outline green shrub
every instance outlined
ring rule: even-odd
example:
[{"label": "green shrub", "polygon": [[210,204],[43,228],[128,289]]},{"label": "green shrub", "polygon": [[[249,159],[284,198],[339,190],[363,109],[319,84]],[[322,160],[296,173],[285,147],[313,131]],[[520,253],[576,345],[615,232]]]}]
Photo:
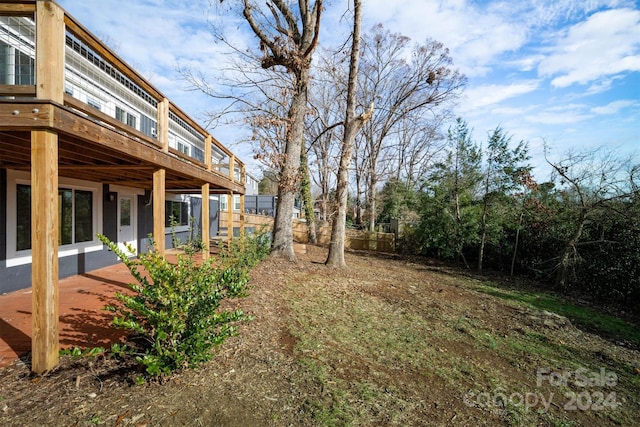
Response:
[{"label": "green shrub", "polygon": [[238,251],[242,262],[226,253],[224,263],[214,257],[196,264],[191,254],[178,256],[177,264],[171,263],[154,250],[131,259],[112,242],[100,234],[99,239],[112,250],[126,265],[135,279],[135,283],[129,284],[134,294],[117,293],[116,298],[123,304],[106,307],[115,314],[112,324],[140,335],[144,344],[139,350],[136,358],[150,376],[162,376],[186,367],[192,367],[211,359],[217,346],[236,333],[236,323],[250,319],[241,310],[229,311],[219,311],[220,304],[224,299],[246,296],[248,277],[247,259],[255,259],[257,255],[245,255],[243,251]]},{"label": "green shrub", "polygon": [[223,265],[246,271],[253,267],[270,253],[271,243],[271,236],[264,225],[261,229],[240,239],[233,239],[229,245],[221,242],[221,250],[219,256],[219,262]]}]

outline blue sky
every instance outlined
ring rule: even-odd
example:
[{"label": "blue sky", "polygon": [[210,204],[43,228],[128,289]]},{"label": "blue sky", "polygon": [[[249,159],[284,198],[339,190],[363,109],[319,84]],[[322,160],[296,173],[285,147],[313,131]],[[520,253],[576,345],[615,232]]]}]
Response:
[{"label": "blue sky", "polygon": [[[415,43],[431,38],[441,41],[449,48],[455,65],[468,77],[468,83],[463,98],[456,111],[474,130],[474,139],[484,142],[489,131],[500,125],[515,141],[529,141],[533,165],[537,167],[539,179],[546,176],[542,147],[544,140],[550,146],[552,158],[557,158],[570,149],[585,149],[606,146],[634,156],[636,162],[640,161],[640,5],[637,1],[617,0],[531,0],[527,1],[415,0],[365,0],[363,29],[367,30],[379,22],[392,31],[408,35]],[[178,65],[189,65],[203,70],[219,68],[229,60],[223,47],[213,42],[208,22],[207,1],[153,0],[57,0],[60,5],[92,32],[107,42],[121,56],[185,111],[197,119],[204,119],[203,112],[216,108],[213,99],[186,90],[176,71]],[[326,0],[321,42],[325,46],[344,41],[350,28],[343,18],[346,0]],[[230,146],[251,166],[251,151],[246,147],[233,145],[245,129],[228,127],[211,131],[222,142]],[[237,46],[247,47],[253,44],[237,17],[226,17],[223,21],[229,35]]]}]

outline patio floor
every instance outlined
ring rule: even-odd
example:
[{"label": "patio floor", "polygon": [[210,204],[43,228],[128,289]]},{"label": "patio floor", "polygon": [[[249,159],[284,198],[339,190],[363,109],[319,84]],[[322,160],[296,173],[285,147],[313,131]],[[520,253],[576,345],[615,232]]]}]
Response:
[{"label": "patio floor", "polygon": [[[109,324],[114,314],[103,310],[104,306],[114,301],[115,292],[126,290],[133,279],[123,263],[115,265],[59,280],[59,308],[60,330],[59,339],[61,348],[108,346],[124,337],[124,331],[116,329]],[[0,295],[0,367],[8,366],[17,359],[31,352],[32,321],[31,288]]]}]

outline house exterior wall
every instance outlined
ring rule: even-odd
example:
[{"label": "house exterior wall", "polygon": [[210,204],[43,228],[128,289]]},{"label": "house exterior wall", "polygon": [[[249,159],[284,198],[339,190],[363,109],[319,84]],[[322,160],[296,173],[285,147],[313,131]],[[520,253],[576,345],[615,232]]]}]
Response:
[{"label": "house exterior wall", "polygon": [[[31,286],[31,263],[7,266],[7,245],[16,243],[9,240],[6,232],[9,216],[15,215],[15,206],[10,206],[7,202],[8,185],[7,170],[0,168],[0,294],[28,288]],[[84,252],[80,251],[76,254],[59,257],[59,277],[62,278],[84,273],[120,262],[113,253],[103,246],[101,250]],[[103,234],[112,241],[117,241],[118,237],[117,213],[118,207],[118,191],[110,191],[109,185],[102,183],[100,195],[101,221],[96,232]],[[138,252],[143,253],[148,252],[152,246],[149,236],[153,231],[153,208],[148,195],[137,195],[137,216],[136,220],[137,228],[136,236]],[[189,202],[189,216],[196,221],[186,226],[182,226],[175,232],[175,236],[183,243],[190,239],[199,238],[199,234],[202,229],[201,222],[201,211],[202,199],[197,197],[173,195],[174,199]],[[218,202],[210,199],[210,232],[212,236],[217,235],[219,226]],[[172,248],[174,244],[171,229],[167,228],[163,237],[167,248]]]},{"label": "house exterior wall", "polygon": [[259,181],[252,175],[248,173],[247,172],[245,179],[245,190],[246,190],[245,194],[246,196],[253,195],[258,195],[259,192],[258,187]]},{"label": "house exterior wall", "polygon": [[[6,170],[0,167],[0,236],[6,236],[6,210],[7,212],[6,193],[7,186],[6,177]],[[4,270],[6,263],[6,238],[0,238],[0,271]]]},{"label": "house exterior wall", "polygon": [[[0,169],[0,237],[0,286],[0,294],[31,287],[31,262],[7,266],[8,255],[8,244],[16,244],[13,241],[9,242],[7,230],[7,224],[10,217],[15,215],[15,207],[7,203],[9,190],[6,169]],[[59,257],[59,277],[62,278],[84,273],[113,264],[117,262],[115,255],[103,247],[102,250],[84,252],[80,250],[75,254]],[[102,208],[102,222],[101,231],[111,238],[116,235],[116,202],[110,202],[107,197],[101,204]]]}]

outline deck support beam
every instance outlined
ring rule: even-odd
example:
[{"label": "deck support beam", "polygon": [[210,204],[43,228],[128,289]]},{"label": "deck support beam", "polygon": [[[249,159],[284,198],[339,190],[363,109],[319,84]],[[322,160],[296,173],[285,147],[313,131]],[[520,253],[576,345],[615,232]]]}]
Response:
[{"label": "deck support beam", "polygon": [[227,229],[228,239],[228,243],[231,244],[233,237],[233,223],[234,201],[234,192],[228,192],[227,197],[228,197],[227,212],[227,221],[228,225]]},{"label": "deck support beam", "polygon": [[166,248],[165,237],[165,206],[166,174],[166,169],[159,169],[153,173],[153,220],[154,224],[153,229],[153,237],[155,244],[155,249],[161,256],[165,255]]},{"label": "deck support beam", "polygon": [[240,226],[239,224],[240,230],[240,238],[244,240],[245,234],[245,195],[243,194],[241,195],[240,196]]},{"label": "deck support beam", "polygon": [[59,275],[58,250],[58,158],[58,134],[45,130],[32,131],[31,207],[32,244],[32,371],[37,374],[42,374],[54,368],[59,363],[59,334],[58,279]]},{"label": "deck support beam", "polygon": [[[31,135],[31,240],[32,264],[32,371],[37,374],[42,374],[54,368],[59,363],[59,316],[58,289],[59,271],[58,248],[59,236],[58,211],[59,207],[58,194],[58,133],[50,130],[32,130]],[[36,62],[35,67],[36,97],[62,103],[64,95],[65,36],[64,12],[54,1],[38,1],[36,5]]]},{"label": "deck support beam", "polygon": [[[245,195],[241,193],[240,198],[240,236],[243,240],[245,236]],[[243,163],[240,170],[240,177],[242,185],[246,186],[246,169]]]},{"label": "deck support beam", "polygon": [[206,183],[202,187],[202,192],[201,221],[202,225],[201,229],[202,237],[201,235],[203,246],[203,253],[202,255],[204,260],[209,259],[210,249],[210,206],[209,202],[210,188],[210,184]]}]

